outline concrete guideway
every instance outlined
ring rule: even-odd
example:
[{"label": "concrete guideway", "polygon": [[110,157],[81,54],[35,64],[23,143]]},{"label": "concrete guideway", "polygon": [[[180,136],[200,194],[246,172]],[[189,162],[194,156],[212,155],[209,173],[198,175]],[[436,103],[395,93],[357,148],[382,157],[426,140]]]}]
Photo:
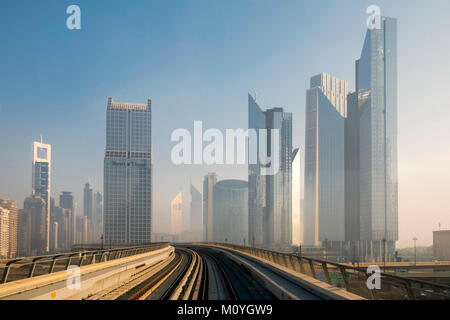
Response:
[{"label": "concrete guideway", "polygon": [[343,289],[335,287],[321,281],[289,269],[266,260],[227,248],[215,245],[198,245],[198,247],[212,248],[215,250],[220,251],[227,255],[237,263],[252,273],[252,275],[260,281],[277,299],[288,300],[319,300],[323,299],[342,300],[364,300],[364,298],[348,292]]},{"label": "concrete guideway", "polygon": [[80,288],[78,289],[67,285],[67,281],[72,275],[66,270],[53,273],[6,283],[0,285],[0,299],[15,300],[68,300],[85,299],[109,287],[117,285],[123,281],[132,277],[146,266],[153,265],[168,258],[174,251],[174,247],[168,246],[165,248],[113,260],[80,267]]}]

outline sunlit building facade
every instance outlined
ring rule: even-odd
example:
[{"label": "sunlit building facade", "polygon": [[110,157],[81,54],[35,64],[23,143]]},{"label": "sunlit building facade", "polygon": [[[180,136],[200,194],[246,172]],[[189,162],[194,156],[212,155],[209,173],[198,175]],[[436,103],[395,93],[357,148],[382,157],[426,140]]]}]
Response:
[{"label": "sunlit building facade", "polygon": [[304,241],[306,245],[315,246],[330,246],[338,247],[342,246],[345,239],[344,189],[345,185],[344,150],[344,118],[347,112],[347,98],[348,86],[347,82],[323,73],[311,78],[311,88],[307,90],[306,109],[305,155],[305,173],[304,177],[305,199],[304,230]]},{"label": "sunlit building facade", "polygon": [[301,207],[301,191],[303,183],[302,179],[301,168],[301,156],[300,149],[296,148],[293,152],[292,159],[292,215],[292,245],[299,246],[303,241],[303,229]]},{"label": "sunlit building facade", "polygon": [[13,258],[17,256],[18,250],[18,222],[19,224],[18,215],[18,210],[16,206],[15,201],[11,200],[4,199],[0,199],[0,206],[9,211],[9,242],[8,257]]},{"label": "sunlit building facade", "polygon": [[10,227],[9,224],[10,220],[9,216],[10,212],[7,208],[0,207],[0,258],[4,259],[9,257],[9,247],[10,235],[9,231]]}]

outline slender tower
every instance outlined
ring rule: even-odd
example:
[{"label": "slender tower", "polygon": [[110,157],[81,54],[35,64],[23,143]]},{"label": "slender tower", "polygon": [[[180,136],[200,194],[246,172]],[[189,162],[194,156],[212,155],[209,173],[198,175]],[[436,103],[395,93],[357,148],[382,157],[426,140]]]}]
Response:
[{"label": "slender tower", "polygon": [[36,195],[43,199],[45,203],[44,236],[44,252],[50,252],[50,205],[51,183],[51,144],[44,144],[41,137],[40,142],[33,142],[32,151],[32,195]]}]

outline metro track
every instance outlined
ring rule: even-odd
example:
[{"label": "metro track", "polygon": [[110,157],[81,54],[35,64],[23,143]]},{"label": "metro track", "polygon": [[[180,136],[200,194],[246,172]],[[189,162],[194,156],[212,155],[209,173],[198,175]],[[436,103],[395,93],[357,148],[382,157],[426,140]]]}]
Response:
[{"label": "metro track", "polygon": [[252,275],[251,271],[231,258],[222,251],[205,247],[193,246],[176,246],[174,252],[166,259],[148,267],[138,272],[130,279],[116,287],[89,298],[94,299],[109,300],[113,299],[124,300],[230,300],[234,301],[241,300],[272,300],[277,298],[268,290]]}]

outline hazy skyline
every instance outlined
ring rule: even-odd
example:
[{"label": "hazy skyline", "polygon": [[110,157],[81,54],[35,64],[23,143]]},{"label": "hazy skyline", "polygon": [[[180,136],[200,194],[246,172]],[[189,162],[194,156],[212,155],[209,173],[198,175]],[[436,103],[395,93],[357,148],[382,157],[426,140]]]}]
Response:
[{"label": "hazy skyline", "polygon": [[258,92],[258,102],[265,108],[280,107],[293,114],[294,148],[299,147],[303,157],[305,96],[310,77],[321,72],[327,72],[349,82],[349,91],[354,90],[354,62],[360,55],[366,29],[366,8],[372,4],[380,5],[382,14],[398,18],[399,112],[398,116],[399,202],[399,247],[412,246],[414,236],[418,237],[418,245],[432,245],[432,229],[450,229],[450,201],[446,193],[450,174],[450,131],[447,124],[450,113],[450,103],[447,96],[450,48],[450,23],[446,14],[450,8],[449,0],[433,1],[433,6],[424,1],[267,1],[263,0],[201,1],[111,1],[106,4],[93,1],[76,1],[82,11],[82,30],[67,31],[65,10],[73,1],[37,1],[5,0],[0,4],[0,36],[2,40],[0,86],[0,197],[16,200],[19,208],[23,207],[23,199],[31,194],[31,144],[43,135],[43,142],[52,145],[52,195],[56,200],[61,191],[73,191],[80,215],[83,205],[83,187],[90,177],[96,191],[103,192],[103,161],[105,145],[105,125],[107,97],[111,96],[120,101],[144,104],[150,97],[153,105],[154,187],[154,231],[168,231],[171,198],[181,189],[188,190],[190,177],[196,189],[201,190],[203,175],[216,171],[218,179],[247,179],[247,166],[175,166],[170,162],[171,132],[179,127],[192,130],[194,120],[202,120],[205,128],[247,128],[247,92]]}]

